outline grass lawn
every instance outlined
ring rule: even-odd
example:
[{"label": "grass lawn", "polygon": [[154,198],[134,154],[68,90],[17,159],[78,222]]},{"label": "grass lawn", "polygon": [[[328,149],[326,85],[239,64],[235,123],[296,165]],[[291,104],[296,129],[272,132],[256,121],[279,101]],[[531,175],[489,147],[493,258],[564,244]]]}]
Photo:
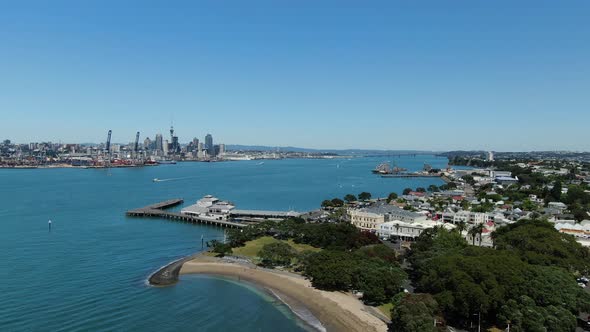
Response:
[{"label": "grass lawn", "polygon": [[307,251],[305,250],[314,251],[320,251],[320,248],[316,248],[312,246],[304,244],[298,244],[294,243],[291,239],[287,241],[281,240],[276,239],[270,236],[266,236],[250,241],[246,242],[245,246],[236,248],[232,248],[233,255],[251,257],[253,258],[257,256],[258,253],[264,245],[273,243],[278,242],[285,242],[287,243],[298,252]]},{"label": "grass lawn", "polygon": [[393,308],[393,304],[391,303],[387,303],[377,307],[385,316],[390,318],[391,320],[391,309]]}]

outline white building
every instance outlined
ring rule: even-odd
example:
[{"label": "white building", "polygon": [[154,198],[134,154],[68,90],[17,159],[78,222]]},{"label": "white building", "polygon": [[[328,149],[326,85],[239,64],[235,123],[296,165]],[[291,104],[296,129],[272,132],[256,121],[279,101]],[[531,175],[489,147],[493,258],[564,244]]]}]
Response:
[{"label": "white building", "polygon": [[357,209],[349,209],[348,211],[352,224],[361,229],[365,230],[376,231],[379,229],[379,225],[386,222],[396,220],[407,222],[417,222],[424,221],[427,219],[425,215],[410,211],[405,210],[395,206],[387,204],[379,204],[373,206]]},{"label": "white building", "polygon": [[189,215],[194,216],[205,218],[209,218],[219,220],[225,220],[229,218],[230,212],[236,207],[228,202],[219,200],[219,199],[210,195],[208,195],[200,199],[196,203],[181,210],[181,213]]},{"label": "white building", "polygon": [[552,208],[557,210],[562,211],[567,209],[567,205],[561,202],[549,202],[548,205],[549,208]]},{"label": "white building", "polygon": [[382,238],[399,237],[403,239],[414,239],[420,235],[423,231],[437,226],[441,226],[449,230],[457,227],[454,225],[437,221],[427,220],[416,222],[406,222],[398,220],[386,222],[379,225],[377,232],[378,236]]},{"label": "white building", "polygon": [[485,223],[491,220],[494,220],[494,216],[490,214],[486,213],[481,213],[462,210],[457,212],[444,212],[442,216],[443,221],[448,222],[455,224],[462,222],[472,224],[478,224]]}]

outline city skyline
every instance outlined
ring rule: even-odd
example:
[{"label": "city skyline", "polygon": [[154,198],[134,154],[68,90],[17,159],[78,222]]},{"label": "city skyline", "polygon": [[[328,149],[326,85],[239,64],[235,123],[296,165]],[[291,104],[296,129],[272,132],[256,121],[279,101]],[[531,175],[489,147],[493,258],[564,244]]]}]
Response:
[{"label": "city skyline", "polygon": [[324,5],[306,3],[279,5],[265,2],[224,4],[179,2],[175,7],[160,4],[101,2],[80,4],[59,0],[51,5],[7,3],[0,4],[0,32],[4,40],[0,48],[0,82],[1,138],[19,142],[40,141],[85,142],[101,143],[108,129],[114,130],[113,142],[133,141],[136,131],[167,136],[166,127],[173,123],[181,142],[188,142],[196,134],[214,133],[229,144],[291,146],[319,149],[474,150],[515,151],[552,150],[590,151],[590,138],[585,126],[590,120],[588,89],[590,82],[590,28],[586,21],[590,13],[590,3],[576,0],[565,5],[546,1],[523,1],[517,6],[510,2],[448,4],[434,1],[419,4],[376,2],[370,6],[328,2]]}]

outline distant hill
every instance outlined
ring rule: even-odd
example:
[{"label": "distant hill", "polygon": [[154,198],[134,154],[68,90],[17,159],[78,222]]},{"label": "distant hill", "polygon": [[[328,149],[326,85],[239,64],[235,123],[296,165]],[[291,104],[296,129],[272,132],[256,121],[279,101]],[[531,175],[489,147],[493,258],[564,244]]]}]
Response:
[{"label": "distant hill", "polygon": [[385,150],[363,149],[314,149],[288,146],[284,147],[261,146],[255,145],[226,145],[226,150],[231,151],[268,151],[295,152],[318,153],[333,153],[341,155],[384,155],[407,154],[436,154],[437,152],[430,151],[410,150]]}]

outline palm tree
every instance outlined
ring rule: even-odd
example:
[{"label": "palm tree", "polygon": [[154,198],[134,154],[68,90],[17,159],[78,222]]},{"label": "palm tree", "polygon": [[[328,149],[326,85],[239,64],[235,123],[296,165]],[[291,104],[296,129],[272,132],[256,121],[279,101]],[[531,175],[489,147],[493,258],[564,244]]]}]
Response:
[{"label": "palm tree", "polygon": [[401,237],[399,233],[400,226],[397,222],[395,225],[395,226],[397,238],[397,241],[399,246],[399,250],[401,250],[401,244],[402,246]]},{"label": "palm tree", "polygon": [[478,234],[479,236],[479,243],[481,247],[481,240],[482,242],[481,236],[483,232],[484,226],[483,224],[478,224],[469,229],[468,233],[472,238],[472,245],[475,245],[475,238]]},{"label": "palm tree", "polygon": [[483,231],[485,228],[484,224],[480,224],[478,228],[479,240],[479,246],[483,245],[482,244],[482,235]]},{"label": "palm tree", "polygon": [[466,228],[466,223],[463,221],[461,221],[456,224],[456,229],[462,237],[462,233]]}]

